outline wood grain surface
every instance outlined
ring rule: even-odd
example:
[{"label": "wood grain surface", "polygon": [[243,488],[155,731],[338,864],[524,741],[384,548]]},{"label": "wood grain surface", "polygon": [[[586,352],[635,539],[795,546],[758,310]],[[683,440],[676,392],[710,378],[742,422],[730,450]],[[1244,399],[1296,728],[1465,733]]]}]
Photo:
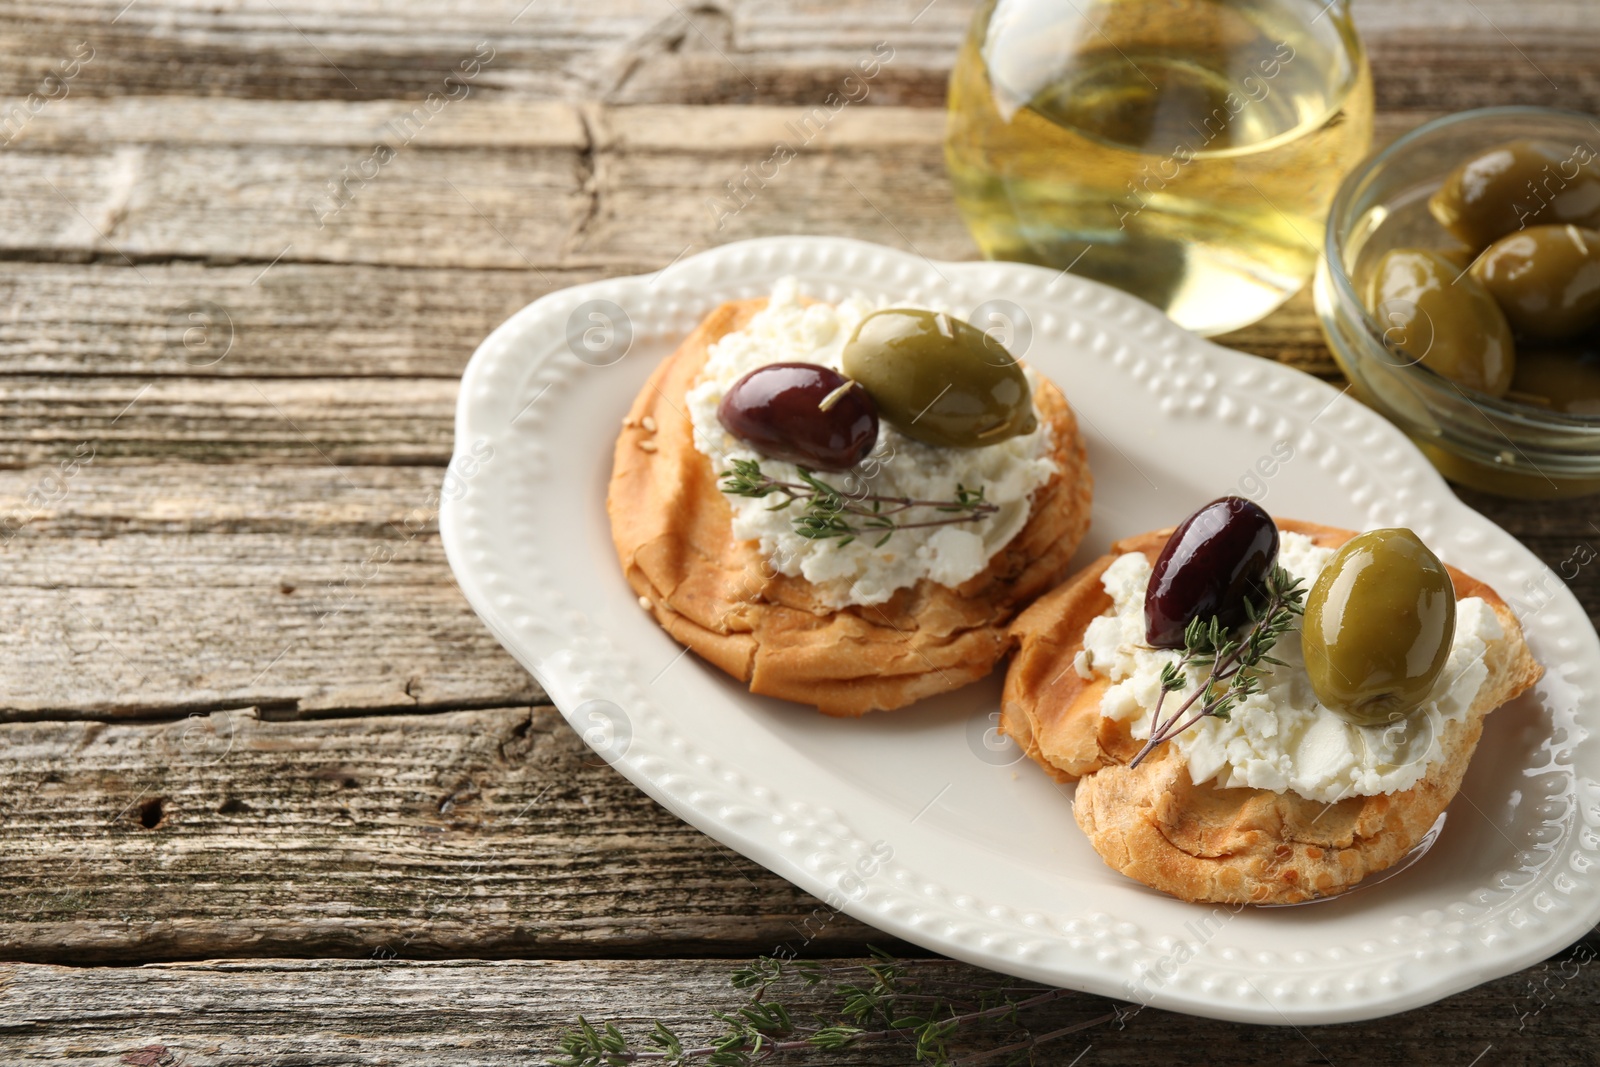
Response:
[{"label": "wood grain surface", "polygon": [[[578,4],[506,0],[376,3],[371,0],[250,0],[224,6],[173,0],[79,0],[71,5],[11,0],[0,11],[4,62],[0,93],[27,94],[83,41],[96,50],[72,84],[74,91],[96,96],[161,95],[355,101],[424,98],[486,40],[496,55],[477,80],[487,93],[523,98],[683,104],[755,103],[812,104],[832,90],[877,41],[888,41],[896,54],[876,92],[883,103],[941,106],[952,55],[976,5],[970,0],[855,0],[845,6],[813,0],[705,0],[695,3],[617,0]],[[1545,104],[1559,95],[1600,91],[1600,76],[1591,60],[1592,8],[1582,0],[1356,0],[1355,13],[1375,62],[1380,106],[1464,108],[1512,103]]]},{"label": "wood grain surface", "polygon": [[552,707],[270,722],[256,708],[147,723],[49,722],[0,724],[0,776],[9,786],[0,804],[8,845],[0,891],[0,941],[7,957],[83,964],[238,955],[553,956],[678,953],[754,956],[806,937],[811,951],[834,951],[884,937],[822,906],[780,879],[701,835],[646,797],[589,750]]},{"label": "wood grain surface", "polygon": [[[0,0],[0,377],[0,563],[7,577],[0,655],[0,957],[0,1027],[0,1064],[540,1064],[579,1011],[638,1033],[659,1016],[701,1035],[708,1012],[741,1003],[726,978],[736,961],[789,943],[818,958],[854,956],[870,943],[920,958],[691,829],[595,758],[466,606],[446,566],[435,523],[459,375],[480,339],[525,303],[573,283],[667,268],[682,256],[742,237],[787,233],[845,234],[947,259],[977,254],[954,211],[941,160],[944,83],[974,0],[702,0],[239,0]],[[1566,1064],[1591,1062],[1600,1031],[1592,936],[1574,951],[1416,1012],[1346,1028],[1248,1028],[1151,1011],[1048,1045],[1038,1063]],[[1355,11],[1375,66],[1381,142],[1449,110],[1517,102],[1600,112],[1599,32],[1589,0],[1357,0]],[[893,52],[859,104],[844,109],[737,213],[714,204],[881,42]],[[1593,502],[1529,504],[1461,494],[1554,566],[1600,544]],[[1331,378],[1335,371],[1304,295],[1223,343]],[[1102,1014],[1104,999],[1062,1000],[1028,1024],[1041,1033]],[[1578,567],[1570,586],[1600,621],[1600,568]],[[829,1058],[839,1064],[905,1064],[905,1047]],[[996,977],[950,961],[921,961],[951,980],[981,984]],[[991,1032],[960,1048],[973,1056],[1006,1038]]]},{"label": "wood grain surface", "polygon": [[[7,570],[7,625],[0,629],[0,660],[6,681],[0,700],[0,720],[126,716],[160,718],[230,707],[258,706],[277,717],[370,710],[510,706],[539,699],[539,689],[479,622],[455,587],[438,540],[436,518],[442,471],[433,467],[370,465],[330,466],[309,444],[294,439],[310,459],[300,464],[117,464],[98,458],[69,478],[56,468],[0,471],[0,540]],[[76,445],[58,449],[69,461]]]},{"label": "wood grain surface", "polygon": [[[749,998],[729,987],[729,963],[701,959],[436,962],[261,959],[82,970],[38,965],[0,966],[0,1035],[17,1067],[67,1063],[80,1067],[304,1067],[318,1065],[426,1064],[430,1067],[532,1067],[550,1062],[556,1038],[580,1013],[596,1025],[609,1020],[637,1040],[659,1018],[687,1038],[710,1039],[717,1031],[709,1012],[735,1010]],[[1364,1067],[1470,1066],[1529,1067],[1593,1062],[1592,1006],[1600,992],[1596,967],[1569,956],[1455,996],[1432,1010],[1358,1024],[1291,1028],[1237,1027],[1147,1009],[1057,1039],[1038,1048],[1036,1063],[1061,1067],[1144,1067],[1156,1063],[1225,1063],[1233,1067],[1360,1064]],[[1119,1008],[1104,998],[1080,994],[1024,1014],[1019,1020],[1035,1037],[1095,1020]],[[888,1043],[793,1062],[845,1067],[904,1067],[914,1061],[907,1043]],[[990,1027],[954,1043],[959,1063],[1004,1063],[978,1055],[1020,1037],[1013,1027]],[[949,960],[916,961],[917,975],[976,985],[997,982],[999,977]],[[799,1010],[824,1006],[817,997],[790,1001]]]}]

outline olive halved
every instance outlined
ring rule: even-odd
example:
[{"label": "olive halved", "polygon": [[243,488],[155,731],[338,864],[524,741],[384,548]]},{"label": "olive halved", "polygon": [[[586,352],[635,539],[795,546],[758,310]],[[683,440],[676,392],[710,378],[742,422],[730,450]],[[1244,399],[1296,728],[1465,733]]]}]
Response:
[{"label": "olive halved", "polygon": [[730,387],[719,404],[718,417],[728,431],[768,457],[824,470],[846,470],[868,456],[878,437],[878,419],[871,396],[856,383],[828,367],[808,362],[773,363],[748,372]]},{"label": "olive halved", "polygon": [[1584,225],[1600,225],[1600,166],[1593,152],[1582,145],[1568,146],[1559,142],[1523,140],[1492,147],[1459,164],[1429,200],[1429,210],[1448,231],[1476,251],[1503,236],[1530,226],[1572,223]]},{"label": "olive halved", "polygon": [[1320,703],[1357,724],[1370,725],[1397,720],[1415,710],[1431,693],[1447,661],[1455,631],[1456,603],[1452,580],[1443,564],[1411,530],[1394,528],[1364,532],[1344,544],[1326,564],[1306,596],[1301,644],[1307,673]]},{"label": "olive halved", "polygon": [[1384,344],[1406,365],[1420,362],[1447,379],[1497,397],[1505,395],[1514,371],[1515,347],[1510,325],[1495,299],[1470,272],[1459,271],[1439,252],[1419,249],[1392,249],[1380,258],[1368,282],[1367,305],[1382,330]]},{"label": "olive halved", "polygon": [[1246,620],[1246,602],[1264,595],[1267,577],[1277,558],[1280,537],[1272,519],[1259,505],[1235,495],[1212,501],[1185,519],[1175,530],[1157,558],[1147,587],[1144,607],[1147,643],[1158,648],[1182,648],[1186,629],[1192,620],[1216,618],[1227,630]]},{"label": "olive halved", "polygon": [[842,351],[843,372],[870,392],[882,418],[908,437],[936,446],[981,447],[1034,431],[1038,427],[1029,384],[1020,366],[996,341],[972,325],[944,313],[917,309],[891,308],[870,313],[859,324]]},{"label": "olive halved", "polygon": [[1500,238],[1483,251],[1471,267],[1471,273],[1499,305],[1513,329],[1520,335],[1539,340],[1564,340],[1579,335],[1600,322],[1600,232],[1569,225],[1537,226]]}]

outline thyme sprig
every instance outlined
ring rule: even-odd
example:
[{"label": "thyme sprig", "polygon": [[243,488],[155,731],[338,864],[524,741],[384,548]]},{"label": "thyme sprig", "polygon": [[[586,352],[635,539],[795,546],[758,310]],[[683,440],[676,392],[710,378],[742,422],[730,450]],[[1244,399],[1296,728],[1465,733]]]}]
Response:
[{"label": "thyme sprig", "polygon": [[[1021,1023],[1020,1013],[1075,994],[1069,990],[1019,986],[978,986],[945,982],[917,974],[918,964],[900,961],[874,947],[870,962],[843,966],[763,956],[732,974],[733,987],[750,993],[750,1001],[735,1011],[710,1013],[723,1031],[704,1044],[691,1045],[659,1019],[637,1044],[608,1022],[596,1027],[580,1015],[576,1028],[560,1036],[558,1067],[618,1067],[641,1063],[684,1064],[702,1062],[708,1067],[747,1067],[796,1053],[791,1062],[813,1063],[817,1052],[834,1052],[858,1045],[893,1041],[906,1042],[913,1062],[941,1067],[952,1065],[950,1043],[962,1028],[979,1024],[1007,1026],[1012,1041],[962,1062],[976,1062],[1003,1055],[1017,1063],[1040,1044],[1120,1018],[1116,1011],[1042,1034],[1034,1034]],[[784,993],[822,993],[827,1003],[825,1012],[806,1012],[779,999]]]},{"label": "thyme sprig", "polygon": [[[1134,768],[1159,745],[1180,734],[1208,715],[1227,721],[1235,705],[1259,689],[1260,680],[1269,665],[1284,665],[1269,653],[1281,636],[1293,628],[1295,619],[1304,612],[1304,594],[1300,581],[1275,563],[1267,578],[1264,599],[1246,601],[1247,620],[1243,632],[1237,635],[1224,628],[1216,617],[1192,620],[1185,631],[1181,658],[1163,666],[1161,693],[1151,719],[1150,737],[1128,765]],[[1204,681],[1165,720],[1161,710],[1169,693],[1181,692],[1189,683],[1186,671],[1190,666],[1210,666]]]},{"label": "thyme sprig", "polygon": [[[846,492],[822,480],[806,467],[798,467],[800,483],[776,479],[765,474],[756,460],[733,459],[720,487],[725,494],[759,499],[774,496],[781,498],[768,510],[781,511],[797,501],[804,502],[803,510],[790,521],[797,535],[814,540],[838,538],[841,546],[869,532],[883,531],[873,547],[882,547],[896,531],[979,521],[999,510],[999,506],[985,500],[983,488],[972,490],[958,484],[954,499],[930,500],[873,494]],[[907,522],[896,517],[917,507],[943,513],[948,517]]]}]

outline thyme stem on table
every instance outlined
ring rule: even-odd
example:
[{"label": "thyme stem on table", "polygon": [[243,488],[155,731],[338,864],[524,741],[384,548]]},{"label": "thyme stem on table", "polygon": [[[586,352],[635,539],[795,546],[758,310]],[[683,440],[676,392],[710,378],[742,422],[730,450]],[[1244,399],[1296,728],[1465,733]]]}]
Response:
[{"label": "thyme stem on table", "polygon": [[[1128,765],[1136,768],[1157,746],[1180,734],[1209,715],[1227,721],[1234,706],[1257,690],[1268,665],[1283,665],[1269,653],[1280,637],[1291,629],[1304,607],[1304,594],[1300,581],[1275,563],[1267,578],[1264,602],[1246,601],[1247,623],[1242,635],[1232,636],[1216,618],[1191,620],[1185,632],[1181,658],[1163,666],[1161,692],[1152,715],[1150,737]],[[1210,665],[1204,681],[1165,720],[1161,712],[1169,693],[1180,692],[1188,683],[1186,668],[1193,665]]]},{"label": "thyme stem on table", "polygon": [[[1019,1014],[1076,994],[1068,990],[953,984],[917,975],[917,965],[900,962],[874,947],[870,963],[842,966],[764,957],[732,974],[732,985],[751,994],[750,1002],[735,1011],[710,1013],[725,1031],[706,1044],[689,1046],[666,1024],[656,1019],[639,1048],[611,1022],[597,1028],[580,1015],[577,1028],[561,1036],[559,1067],[619,1067],[639,1063],[685,1064],[698,1061],[709,1067],[749,1067],[794,1053],[806,1057],[799,1062],[815,1063],[816,1054],[872,1043],[906,1042],[911,1063],[951,1066],[950,1039],[964,1027],[1006,1025],[1013,1040],[962,1062],[976,1062],[1003,1055],[1015,1058],[1048,1041],[1121,1018],[1118,1010],[1038,1035],[1024,1027]],[[829,1002],[826,1013],[809,1013],[811,1022],[796,1021],[801,1009],[788,1006],[777,994],[796,988],[821,991]]]},{"label": "thyme stem on table", "polygon": [[[862,493],[848,493],[823,481],[807,468],[799,467],[800,483],[771,478],[764,473],[756,460],[735,459],[722,477],[721,490],[730,495],[759,499],[769,497],[781,498],[769,510],[782,510],[799,500],[804,509],[790,521],[796,534],[812,540],[838,539],[841,546],[866,533],[883,531],[873,547],[882,547],[896,531],[975,522],[999,511],[999,506],[984,500],[984,489],[970,490],[960,484],[953,499],[935,500]],[[948,517],[909,522],[894,517],[916,508],[935,510]]]}]

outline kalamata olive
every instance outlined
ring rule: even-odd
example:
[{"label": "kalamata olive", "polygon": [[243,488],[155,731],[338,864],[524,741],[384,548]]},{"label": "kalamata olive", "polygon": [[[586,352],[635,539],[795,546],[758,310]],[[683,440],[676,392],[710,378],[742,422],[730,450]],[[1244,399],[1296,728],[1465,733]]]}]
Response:
[{"label": "kalamata olive", "polygon": [[1476,251],[1503,236],[1529,226],[1572,223],[1583,225],[1600,225],[1600,166],[1593,151],[1582,145],[1573,146],[1547,141],[1514,141],[1482,152],[1458,166],[1429,200],[1429,210],[1443,226]]},{"label": "kalamata olive", "polygon": [[883,419],[909,437],[929,444],[956,447],[980,447],[1033,431],[1037,426],[1029,384],[1019,364],[997,342],[970,324],[941,312],[890,308],[871,313],[863,319],[843,349],[842,364],[846,374],[862,384],[872,396]]},{"label": "kalamata olive", "polygon": [[1573,348],[1546,348],[1527,351],[1518,355],[1516,374],[1506,398],[1547,408],[1566,414],[1600,416],[1600,353]]},{"label": "kalamata olive", "polygon": [[1534,226],[1498,239],[1477,258],[1470,271],[1497,302],[1513,329],[1520,335],[1541,340],[1562,340],[1583,333],[1600,321],[1600,232],[1571,225]]},{"label": "kalamata olive", "polygon": [[1395,720],[1416,709],[1430,695],[1447,661],[1454,634],[1456,606],[1453,583],[1445,567],[1411,530],[1390,528],[1366,532],[1345,543],[1326,564],[1306,597],[1301,643],[1307,672],[1320,703],[1363,726]]},{"label": "kalamata olive", "polygon": [[863,460],[877,440],[878,419],[872,399],[861,386],[830,368],[810,363],[776,363],[757,368],[742,377],[726,392],[718,408],[718,418],[730,432],[766,456],[826,470],[846,470]]},{"label": "kalamata olive", "polygon": [[1505,394],[1514,370],[1515,348],[1510,326],[1499,306],[1470,272],[1458,271],[1438,252],[1416,249],[1395,249],[1383,254],[1368,283],[1367,305],[1383,332],[1384,344],[1397,352],[1397,358],[1424,364],[1446,378],[1497,397]]},{"label": "kalamata olive", "polygon": [[1246,602],[1263,598],[1266,579],[1277,558],[1280,537],[1272,519],[1259,505],[1235,495],[1213,501],[1186,518],[1175,530],[1155,562],[1145,599],[1146,639],[1152,647],[1182,648],[1185,631],[1191,620],[1216,618],[1229,629],[1246,619]]}]

